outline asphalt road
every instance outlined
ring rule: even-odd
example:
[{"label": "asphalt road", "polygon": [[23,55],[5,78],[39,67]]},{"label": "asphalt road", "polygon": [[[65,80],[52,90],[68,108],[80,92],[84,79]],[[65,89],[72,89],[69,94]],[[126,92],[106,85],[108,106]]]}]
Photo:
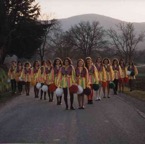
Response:
[{"label": "asphalt road", "polygon": [[[49,103],[48,100],[44,101],[45,100],[34,99],[32,92],[30,96],[21,95],[21,96],[15,98],[2,107],[0,109],[0,143],[37,143],[60,144],[145,144],[145,116],[144,112],[145,108],[145,103],[141,101],[131,99],[126,96],[122,94],[116,96],[112,95],[110,99],[103,99],[99,102],[94,101],[94,105],[86,105],[86,110],[80,110],[76,109],[75,111],[65,110],[64,102],[61,106],[57,106],[55,100],[53,103]],[[77,101],[75,101],[75,106],[77,109]]]}]

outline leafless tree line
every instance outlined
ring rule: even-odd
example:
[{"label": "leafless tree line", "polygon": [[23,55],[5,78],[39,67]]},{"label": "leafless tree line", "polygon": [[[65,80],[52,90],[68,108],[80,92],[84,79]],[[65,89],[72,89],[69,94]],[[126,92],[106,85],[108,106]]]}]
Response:
[{"label": "leafless tree line", "polygon": [[135,56],[135,53],[137,49],[140,42],[143,42],[144,38],[145,37],[144,32],[140,32],[140,34],[135,34],[135,29],[133,23],[121,23],[117,25],[118,31],[114,29],[110,28],[109,30],[105,30],[97,21],[95,21],[91,23],[89,22],[81,22],[78,24],[73,26],[67,31],[63,32],[59,23],[55,24],[52,28],[47,34],[44,41],[42,50],[47,50],[48,53],[53,57],[58,57],[63,58],[67,56],[68,56],[72,58],[84,58],[88,56],[95,57],[99,55],[104,56],[110,57],[115,56],[123,58],[127,61],[132,61]]}]

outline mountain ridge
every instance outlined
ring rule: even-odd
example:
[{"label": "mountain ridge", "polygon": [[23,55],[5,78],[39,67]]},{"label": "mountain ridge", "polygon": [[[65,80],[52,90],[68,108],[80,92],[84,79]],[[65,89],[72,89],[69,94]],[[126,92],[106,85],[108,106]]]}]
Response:
[{"label": "mountain ridge", "polygon": [[[88,22],[98,21],[103,28],[107,30],[107,29],[112,28],[116,30],[117,30],[117,29],[116,25],[122,22],[127,23],[128,23],[128,22],[106,16],[97,14],[82,14],[84,15],[80,15],[72,16],[67,18],[59,19],[58,20],[60,23],[62,27],[62,30],[65,31],[69,30],[71,27],[83,21],[90,21]],[[130,22],[134,24],[134,26],[136,34],[138,34],[142,32],[145,32],[145,22],[140,22],[142,23],[136,22]],[[144,42],[139,44],[140,49],[145,49],[145,40]]]}]

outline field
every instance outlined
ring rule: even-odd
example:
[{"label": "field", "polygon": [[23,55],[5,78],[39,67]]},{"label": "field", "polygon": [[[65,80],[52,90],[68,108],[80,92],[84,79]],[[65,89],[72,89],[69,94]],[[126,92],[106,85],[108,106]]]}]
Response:
[{"label": "field", "polygon": [[135,88],[135,89],[145,91],[145,66],[141,67],[138,67],[139,74],[138,75],[136,78],[135,83],[134,81],[135,86],[134,84]]}]

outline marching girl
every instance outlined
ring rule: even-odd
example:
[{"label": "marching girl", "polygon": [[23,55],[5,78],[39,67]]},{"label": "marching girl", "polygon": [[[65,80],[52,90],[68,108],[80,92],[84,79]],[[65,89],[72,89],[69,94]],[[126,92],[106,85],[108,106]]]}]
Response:
[{"label": "marching girl", "polygon": [[120,92],[124,92],[124,87],[126,79],[128,79],[127,72],[127,68],[123,59],[120,59],[119,64],[121,68],[122,72],[121,79],[120,77],[119,84],[119,90]]},{"label": "marching girl", "polygon": [[[54,71],[54,81],[55,85],[57,85],[58,75],[60,70],[62,66],[62,60],[60,58],[56,58],[54,61],[53,65]],[[56,96],[57,98],[57,105],[61,105],[62,96],[58,96],[60,97]]]},{"label": "marching girl", "polygon": [[[43,60],[41,63],[41,67],[39,68],[37,80],[40,84],[41,82],[41,88],[45,83],[46,85],[46,68],[47,66],[46,61]],[[41,100],[42,100],[43,93],[44,93],[44,100],[46,100],[46,92],[42,92],[44,91],[41,89],[40,101]]]},{"label": "marching girl", "polygon": [[[66,107],[66,110],[68,110],[68,90],[70,86],[75,83],[75,70],[73,66],[72,67],[72,62],[70,58],[67,57],[63,62],[63,65],[58,75],[58,79],[57,86],[59,86],[63,88],[64,95],[64,99]],[[74,96],[71,92],[70,94],[70,109],[73,110],[74,110],[73,104],[74,100]]]},{"label": "marching girl", "polygon": [[[104,58],[103,60],[103,64],[106,72],[106,76],[107,88],[107,97],[110,98],[110,92],[109,83],[113,81],[114,79],[114,75],[112,67],[109,59],[108,58]],[[106,87],[103,87],[104,98],[106,98]]]},{"label": "marching girl", "polygon": [[8,76],[10,79],[11,84],[12,94],[15,94],[16,92],[16,82],[15,77],[16,67],[16,63],[17,62],[13,61],[12,60],[11,65],[8,71]]},{"label": "marching girl", "polygon": [[35,98],[38,98],[39,91],[40,90],[36,88],[36,85],[38,81],[37,81],[39,69],[40,63],[39,65],[39,61],[34,61],[32,69],[32,78],[31,83],[34,87],[34,90]]},{"label": "marching girl", "polygon": [[[89,80],[88,71],[86,67],[85,68],[85,64],[83,59],[79,59],[77,62],[77,66],[75,70],[76,74],[76,83],[82,87],[84,89],[88,87],[90,87],[89,84]],[[78,94],[78,99],[79,109],[84,109],[84,93],[80,94]]]},{"label": "marching girl", "polygon": [[101,86],[98,91],[97,94],[96,101],[101,100],[101,92],[102,86],[104,89],[107,85],[106,80],[106,72],[104,67],[102,61],[101,57],[98,57],[96,60],[96,67],[98,71],[99,83]]},{"label": "marching girl", "polygon": [[19,61],[17,64],[17,66],[15,74],[15,79],[17,83],[19,95],[20,94],[22,93],[23,84],[21,80],[20,79],[23,69],[23,64]]},{"label": "marching girl", "polygon": [[123,78],[121,77],[122,75],[122,71],[120,66],[119,63],[118,59],[114,58],[112,62],[112,67],[114,74],[114,81],[113,81],[115,85],[114,92],[115,95],[117,95],[118,87],[119,79]]},{"label": "marching girl", "polygon": [[137,74],[138,76],[138,70],[136,66],[135,66],[133,62],[132,62],[128,64],[127,70],[131,72],[129,76],[129,83],[130,91],[134,90],[133,89],[134,79],[135,81]]},{"label": "marching girl", "polygon": [[[86,67],[88,71],[89,75],[89,82],[91,85],[95,84],[99,84],[98,72],[95,66],[92,61],[91,57],[87,57],[86,60]],[[88,104],[93,104],[93,90],[91,87],[91,93],[88,97]]]},{"label": "marching girl", "polygon": [[[50,84],[54,83],[54,72],[53,68],[52,63],[50,60],[47,60],[46,64],[47,62],[46,73],[46,83],[48,86],[49,88],[50,85]],[[49,91],[49,89],[48,90],[49,102],[53,102],[53,95],[54,93]]]},{"label": "marching girl", "polygon": [[25,82],[25,86],[26,96],[29,96],[30,91],[30,87],[31,77],[32,76],[31,73],[31,64],[28,62],[27,61],[24,65],[23,72],[22,70],[21,77],[24,82]]}]

